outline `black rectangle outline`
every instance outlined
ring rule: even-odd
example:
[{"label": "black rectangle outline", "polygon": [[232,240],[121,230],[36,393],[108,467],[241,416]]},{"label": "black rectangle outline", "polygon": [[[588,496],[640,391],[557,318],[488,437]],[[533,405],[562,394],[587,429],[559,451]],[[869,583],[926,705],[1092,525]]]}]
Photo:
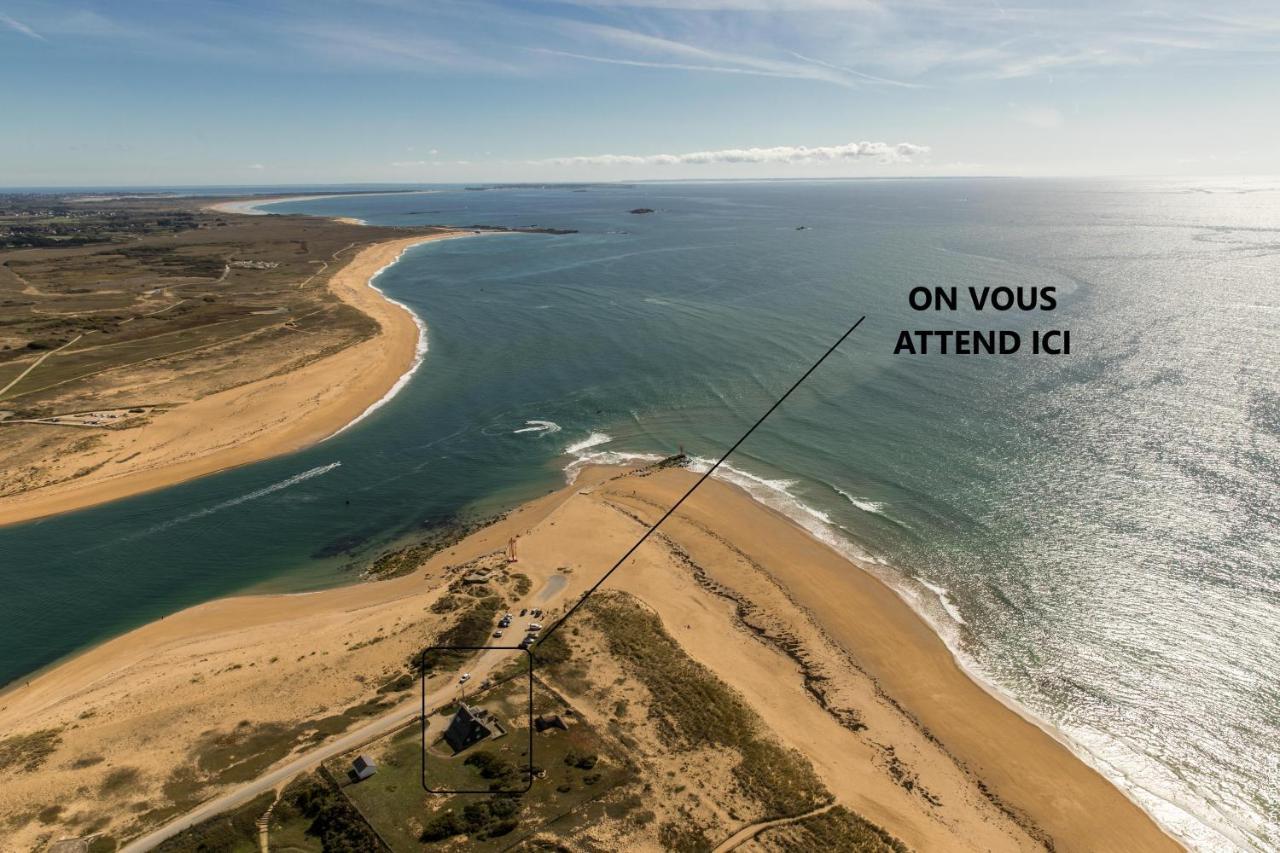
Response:
[{"label": "black rectangle outline", "polygon": [[[533,692],[533,681],[534,657],[528,647],[514,646],[477,646],[443,645],[424,648],[420,656],[421,688],[421,785],[428,794],[438,795],[445,794],[523,794],[531,790],[534,781]],[[426,683],[427,671],[424,655],[433,650],[472,651],[505,650],[524,651],[529,662],[528,673],[528,775],[526,787],[520,790],[512,789],[495,791],[487,789],[479,790],[436,790],[428,787],[426,777],[427,743]]]}]

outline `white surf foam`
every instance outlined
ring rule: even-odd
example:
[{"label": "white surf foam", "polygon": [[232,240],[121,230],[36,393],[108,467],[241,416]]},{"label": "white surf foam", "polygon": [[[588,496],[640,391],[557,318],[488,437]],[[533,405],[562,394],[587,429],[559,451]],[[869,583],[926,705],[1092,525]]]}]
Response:
[{"label": "white surf foam", "polygon": [[[862,563],[882,564],[883,562],[841,534],[838,526],[829,514],[804,502],[792,490],[797,484],[796,480],[766,478],[747,471],[726,462],[720,465],[713,476],[734,484],[748,492],[757,501],[785,515],[803,528],[815,538],[848,557]],[[690,457],[690,470],[701,472],[708,470],[715,461],[699,457]]]},{"label": "white surf foam", "polygon": [[553,421],[539,420],[527,420],[525,427],[513,430],[513,434],[533,433],[546,434],[553,434],[561,431],[561,427]]},{"label": "white surf foam", "polygon": [[612,441],[612,437],[605,433],[599,432],[592,432],[586,438],[571,444],[565,448],[565,454],[576,454],[593,447]]},{"label": "white surf foam", "polygon": [[880,502],[871,501],[857,497],[846,491],[838,487],[834,487],[837,492],[849,501],[852,505],[865,512],[887,516],[884,510],[884,504]]},{"label": "white surf foam", "polygon": [[967,625],[965,620],[951,598],[949,591],[944,587],[933,584],[918,576],[914,579],[935,595],[944,611],[957,623],[961,625]]},{"label": "white surf foam", "polygon": [[[977,684],[1005,706],[1045,731],[1110,780],[1174,836],[1195,850],[1218,851],[1266,849],[1252,841],[1256,836],[1222,815],[1219,819],[1205,818],[1214,811],[1207,798],[1189,797],[1185,787],[1166,777],[1172,772],[1106,733],[1069,726],[1058,726],[1033,711],[998,684],[965,648],[963,634],[967,624],[946,588],[905,574],[862,550],[841,533],[828,514],[804,503],[793,491],[796,480],[766,478],[725,463],[717,468],[714,476],[737,485],[761,503],[787,516],[816,538],[866,568],[884,582],[943,639],[954,659]],[[624,465],[658,461],[662,455],[608,451],[593,451],[583,448],[565,470],[571,484],[583,467],[590,464]],[[857,508],[883,515],[883,504],[855,498],[838,489]],[[705,472],[714,461],[692,456],[690,470]],[[860,501],[875,508],[858,506]]]},{"label": "white surf foam", "polygon": [[572,485],[583,468],[592,465],[635,465],[659,461],[665,457],[659,454],[592,449],[612,441],[612,437],[605,433],[593,431],[585,438],[566,447],[564,453],[575,457],[565,468],[566,482]]},{"label": "white surf foam", "polygon": [[[427,327],[423,320],[406,304],[389,296],[374,282],[389,268],[400,261],[408,250],[419,244],[405,247],[395,258],[375,272],[370,278],[368,284],[386,300],[404,309],[413,320],[418,329],[418,340],[416,345],[414,358],[410,366],[381,398],[369,406],[355,418],[324,439],[327,440],[344,432],[363,420],[392,399],[405,387],[423,362],[429,348]],[[456,236],[436,239],[456,239]]]}]

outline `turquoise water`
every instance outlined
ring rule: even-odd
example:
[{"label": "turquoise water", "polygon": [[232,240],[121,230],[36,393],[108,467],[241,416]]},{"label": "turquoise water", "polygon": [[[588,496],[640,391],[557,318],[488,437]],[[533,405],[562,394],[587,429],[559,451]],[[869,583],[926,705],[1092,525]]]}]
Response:
[{"label": "turquoise water", "polygon": [[[868,315],[861,328],[736,455],[729,476],[843,550],[870,560],[936,625],[968,666],[1056,727],[1172,830],[1200,849],[1272,849],[1279,845],[1280,625],[1280,325],[1280,194],[1275,187],[992,180],[675,184],[335,198],[277,205],[272,210],[361,217],[375,224],[475,223],[576,228],[578,235],[489,235],[414,248],[377,283],[429,324],[426,361],[402,392],[355,427],[309,450],[125,502],[0,532],[8,618],[0,627],[0,681],[16,678],[69,652],[185,605],[245,589],[298,589],[352,578],[350,565],[416,530],[456,515],[489,512],[561,485],[574,462],[686,450],[704,459],[719,455],[857,316]],[[893,356],[899,328],[1071,328],[1072,356]],[[916,315],[905,306],[911,286],[1054,285],[1060,307],[1049,315]]]}]

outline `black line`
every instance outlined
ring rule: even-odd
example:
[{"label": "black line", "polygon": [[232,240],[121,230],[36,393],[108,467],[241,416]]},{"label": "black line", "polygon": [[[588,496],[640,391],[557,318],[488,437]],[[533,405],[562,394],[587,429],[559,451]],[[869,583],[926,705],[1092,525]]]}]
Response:
[{"label": "black line", "polygon": [[543,642],[549,637],[629,558],[667,518],[671,516],[692,493],[773,413],[859,326],[865,319],[865,315],[857,320],[780,398],[688,489],[627,551],[611,568],[584,593],[573,607],[548,628],[538,642]]}]

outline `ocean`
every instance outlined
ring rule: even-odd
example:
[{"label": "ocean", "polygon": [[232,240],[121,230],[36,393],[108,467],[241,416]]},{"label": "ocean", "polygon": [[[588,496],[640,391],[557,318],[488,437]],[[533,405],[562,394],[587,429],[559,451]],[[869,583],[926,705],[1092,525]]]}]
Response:
[{"label": "ocean", "polygon": [[[397,394],[350,429],[305,451],[73,515],[0,530],[6,620],[0,621],[0,682],[10,681],[99,640],[188,605],[235,592],[304,590],[353,580],[362,561],[439,523],[493,513],[561,486],[583,462],[637,459],[685,450],[705,465],[720,454],[860,315],[864,324],[734,455],[723,475],[878,572],[934,624],[970,671],[1058,732],[1188,845],[1205,851],[1280,848],[1280,318],[1280,183],[942,179],[805,182],[681,183],[474,190],[319,199],[274,205],[269,210],[362,218],[375,225],[480,224],[577,229],[575,235],[495,234],[416,247],[376,283],[427,323],[425,359]],[[1071,355],[894,355],[901,329],[1070,329]],[[912,287],[1055,287],[1057,309],[1028,312],[915,312],[907,306]]]}]

